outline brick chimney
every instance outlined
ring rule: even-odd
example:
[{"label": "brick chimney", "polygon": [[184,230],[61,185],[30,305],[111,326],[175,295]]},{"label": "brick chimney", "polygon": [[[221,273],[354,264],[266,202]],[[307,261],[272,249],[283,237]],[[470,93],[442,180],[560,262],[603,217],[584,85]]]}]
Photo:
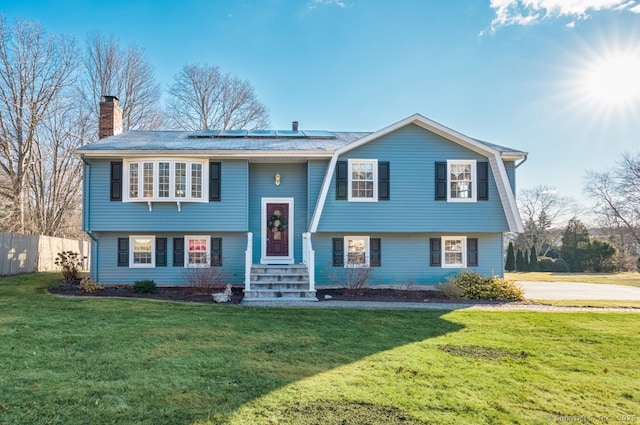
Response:
[{"label": "brick chimney", "polygon": [[99,139],[123,133],[122,116],[122,110],[118,105],[118,98],[114,96],[104,95],[100,103],[99,120]]}]

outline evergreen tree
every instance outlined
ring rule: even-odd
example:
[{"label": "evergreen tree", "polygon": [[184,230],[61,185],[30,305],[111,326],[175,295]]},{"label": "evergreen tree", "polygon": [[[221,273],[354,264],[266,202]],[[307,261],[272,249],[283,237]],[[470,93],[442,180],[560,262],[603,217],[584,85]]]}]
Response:
[{"label": "evergreen tree", "polygon": [[506,260],[505,265],[505,270],[511,272],[515,271],[516,269],[516,260],[514,250],[513,242],[510,241],[508,247]]},{"label": "evergreen tree", "polygon": [[590,244],[588,230],[584,224],[575,217],[570,220],[564,233],[562,239],[561,257],[569,266],[571,272],[583,272],[585,268],[585,263],[588,253]]},{"label": "evergreen tree", "polygon": [[530,271],[529,264],[530,266],[529,257],[529,251],[527,250],[525,250],[523,256],[523,271]]},{"label": "evergreen tree", "polygon": [[519,272],[525,271],[524,258],[521,250],[519,249],[518,248],[516,255],[516,267],[517,271],[521,271]]},{"label": "evergreen tree", "polygon": [[531,249],[529,265],[529,271],[533,271],[534,272],[539,271],[539,268],[537,254],[535,245],[533,245]]}]

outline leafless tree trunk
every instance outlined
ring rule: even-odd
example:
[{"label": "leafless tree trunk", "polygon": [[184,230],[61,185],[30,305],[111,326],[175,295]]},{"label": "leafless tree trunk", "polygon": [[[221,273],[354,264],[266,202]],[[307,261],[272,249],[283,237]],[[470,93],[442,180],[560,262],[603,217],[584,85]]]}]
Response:
[{"label": "leafless tree trunk", "polygon": [[85,74],[84,83],[81,89],[84,100],[94,117],[95,134],[93,138],[97,137],[97,129],[100,99],[104,95],[113,95],[119,98],[119,104],[123,111],[123,130],[144,129],[158,129],[162,123],[162,113],[160,103],[161,92],[155,76],[154,69],[144,57],[144,50],[134,46],[122,47],[118,39],[113,36],[106,38],[101,33],[93,33],[88,35],[84,57],[84,68]]},{"label": "leafless tree trunk", "polygon": [[556,190],[545,185],[541,185],[534,188],[520,191],[517,198],[518,203],[525,227],[525,233],[521,235],[516,242],[515,249],[530,250],[532,246],[536,246],[536,252],[541,256],[545,256],[550,249],[558,245],[562,234],[560,228],[564,226],[564,220],[575,215],[577,206],[571,199],[559,196]]},{"label": "leafless tree trunk", "polygon": [[39,24],[24,20],[19,20],[12,26],[6,25],[4,18],[0,18],[0,185],[0,198],[11,207],[6,222],[1,225],[6,230],[28,231],[25,225],[26,181],[28,174],[37,161],[33,155],[39,125],[50,116],[58,98],[66,87],[74,82],[77,55],[74,42],[65,38],[47,35]]},{"label": "leafless tree trunk", "polygon": [[249,82],[228,74],[221,74],[218,67],[206,65],[186,65],[175,78],[174,83],[169,90],[170,99],[167,104],[168,118],[172,127],[186,130],[231,129],[252,129],[265,128],[269,126],[269,118],[267,108],[257,100],[253,89]]},{"label": "leafless tree trunk", "polygon": [[602,225],[614,228],[624,228],[635,241],[640,245],[640,153],[635,156],[627,154],[622,155],[621,159],[614,168],[603,172],[588,171],[586,175],[586,184],[585,191],[589,197],[596,201],[595,213],[599,216]]},{"label": "leafless tree trunk", "polygon": [[87,137],[89,129],[89,117],[83,115],[74,104],[65,105],[60,102],[53,113],[41,125],[33,152],[34,164],[29,177],[29,183],[31,191],[30,205],[32,226],[38,233],[51,236],[80,237],[82,170],[81,162],[75,151]]}]

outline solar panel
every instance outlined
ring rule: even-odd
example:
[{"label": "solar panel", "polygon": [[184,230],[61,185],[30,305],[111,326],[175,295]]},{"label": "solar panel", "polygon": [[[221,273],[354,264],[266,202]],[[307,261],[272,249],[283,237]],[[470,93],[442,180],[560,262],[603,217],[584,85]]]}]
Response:
[{"label": "solar panel", "polygon": [[276,135],[276,131],[274,130],[249,130],[248,133],[248,137],[275,137]]},{"label": "solar panel", "polygon": [[217,137],[243,137],[247,136],[248,132],[248,130],[224,130],[219,133]]},{"label": "solar panel", "polygon": [[276,130],[276,135],[280,137],[302,138],[306,137],[302,131],[284,130]]},{"label": "solar panel", "polygon": [[217,137],[220,132],[220,130],[199,130],[193,132],[188,135],[189,138],[212,138]]},{"label": "solar panel", "polygon": [[304,133],[306,137],[314,139],[330,139],[335,138],[334,134],[328,131],[324,130],[303,130],[303,134]]}]

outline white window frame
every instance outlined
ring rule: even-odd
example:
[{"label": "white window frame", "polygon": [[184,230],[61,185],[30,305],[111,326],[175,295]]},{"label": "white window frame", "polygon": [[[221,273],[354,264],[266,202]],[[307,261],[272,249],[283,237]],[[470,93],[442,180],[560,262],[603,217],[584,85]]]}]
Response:
[{"label": "white window frame", "polygon": [[[378,202],[378,159],[348,159],[348,201],[353,202]],[[358,180],[353,180],[353,174],[352,172],[354,164],[371,164],[373,167],[373,197],[361,197],[353,196],[353,183]]]},{"label": "white window frame", "polygon": [[[153,235],[129,235],[129,268],[155,268],[156,246],[156,237]],[[151,239],[151,263],[135,263],[135,252],[134,248],[136,239]]]},{"label": "white window frame", "polygon": [[[344,268],[370,268],[370,236],[344,236],[344,258],[343,262],[344,264]],[[365,260],[364,264],[349,264],[349,240],[364,240],[364,248]]]},{"label": "white window frame", "polygon": [[[441,236],[441,268],[467,268],[467,236]],[[446,254],[449,252],[458,252],[456,251],[446,251],[446,241],[461,241],[462,248],[461,255],[462,263],[447,263],[446,258]]]},{"label": "white window frame", "polygon": [[[211,257],[211,235],[184,235],[184,268],[206,268],[210,267]],[[189,240],[199,240],[204,238],[206,245],[206,259],[205,263],[190,263],[189,250]]]},{"label": "white window frame", "polygon": [[[476,160],[447,160],[447,202],[477,202],[477,181]],[[470,177],[471,193],[472,196],[469,198],[456,198],[452,197],[451,184],[451,167],[454,165],[471,165]]]},{"label": "white window frame", "polygon": [[[200,202],[205,203],[209,201],[208,193],[209,191],[209,173],[208,160],[204,159],[182,158],[141,158],[137,159],[123,159],[124,177],[124,191],[123,202]],[[176,184],[175,168],[177,163],[182,163],[186,164],[185,189],[185,196],[181,197],[177,196],[175,192]],[[159,163],[169,163],[169,196],[164,197],[160,197],[160,180]],[[201,197],[192,197],[192,171],[194,163],[200,165],[202,170],[201,193]],[[144,170],[145,164],[152,164],[153,180],[153,192],[151,197],[144,197]],[[130,169],[131,164],[137,164],[137,196],[132,198],[130,183],[131,178]]]}]

